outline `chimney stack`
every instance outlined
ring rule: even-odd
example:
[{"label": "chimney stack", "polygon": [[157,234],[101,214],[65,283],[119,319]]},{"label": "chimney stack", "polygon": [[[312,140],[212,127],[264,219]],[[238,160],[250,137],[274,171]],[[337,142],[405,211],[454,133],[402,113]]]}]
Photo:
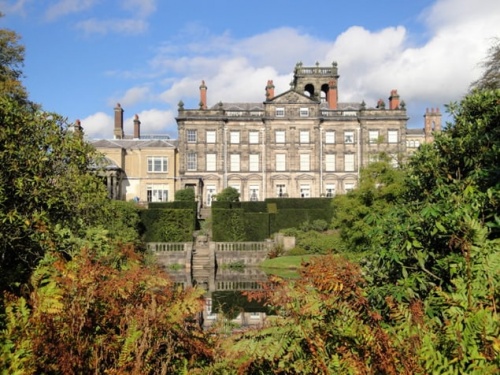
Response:
[{"label": "chimney stack", "polygon": [[139,119],[139,116],[136,114],[134,118],[134,139],[140,139],[140,125],[141,123]]},{"label": "chimney stack", "polygon": [[116,106],[114,109],[115,114],[114,119],[114,138],[117,139],[123,139],[124,137],[123,124],[123,113],[124,111],[119,103],[118,102]]},{"label": "chimney stack", "polygon": [[427,107],[424,117],[424,127],[425,143],[432,142],[434,138],[433,133],[441,131],[441,114],[439,108],[431,108],[430,111]]},{"label": "chimney stack", "polygon": [[273,99],[275,94],[274,91],[275,87],[273,83],[273,80],[268,80],[267,83],[265,90],[266,90],[266,100],[271,100]]},{"label": "chimney stack", "polygon": [[390,110],[394,110],[399,109],[400,105],[399,94],[398,96],[397,90],[393,89],[391,92],[389,99],[389,108]]},{"label": "chimney stack", "polygon": [[338,98],[337,81],[335,80],[330,80],[329,83],[329,89],[327,95],[327,100],[329,107],[329,109],[333,110],[337,110]]},{"label": "chimney stack", "polygon": [[203,79],[199,88],[200,90],[200,101],[199,106],[200,104],[200,109],[207,109],[207,87],[204,80]]}]

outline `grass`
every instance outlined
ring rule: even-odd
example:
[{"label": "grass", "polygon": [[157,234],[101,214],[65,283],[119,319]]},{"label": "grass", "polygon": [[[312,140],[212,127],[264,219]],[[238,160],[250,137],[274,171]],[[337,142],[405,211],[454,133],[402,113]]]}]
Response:
[{"label": "grass", "polygon": [[267,259],[262,262],[260,266],[266,273],[278,276],[285,278],[294,278],[298,277],[297,269],[301,266],[302,262],[306,262],[311,258],[318,255],[301,255],[299,256],[282,256],[271,259]]}]

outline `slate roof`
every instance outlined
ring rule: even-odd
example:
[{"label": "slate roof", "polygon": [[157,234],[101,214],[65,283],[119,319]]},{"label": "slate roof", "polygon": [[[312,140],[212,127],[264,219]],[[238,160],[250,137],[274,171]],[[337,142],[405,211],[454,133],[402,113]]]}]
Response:
[{"label": "slate roof", "polygon": [[104,139],[100,140],[91,141],[92,145],[97,148],[123,148],[127,149],[152,148],[173,148],[177,147],[177,141],[168,140],[150,139],[117,139],[109,140]]}]

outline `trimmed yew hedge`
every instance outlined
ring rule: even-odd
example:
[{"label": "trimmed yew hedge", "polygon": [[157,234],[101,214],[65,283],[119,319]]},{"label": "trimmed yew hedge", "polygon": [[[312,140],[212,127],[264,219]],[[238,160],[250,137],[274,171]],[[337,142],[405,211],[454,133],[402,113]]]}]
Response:
[{"label": "trimmed yew hedge", "polygon": [[222,242],[243,241],[262,241],[282,229],[296,227],[307,221],[312,221],[320,219],[330,222],[333,214],[331,198],[270,198],[265,201],[253,202],[212,202],[212,232],[213,240]]}]

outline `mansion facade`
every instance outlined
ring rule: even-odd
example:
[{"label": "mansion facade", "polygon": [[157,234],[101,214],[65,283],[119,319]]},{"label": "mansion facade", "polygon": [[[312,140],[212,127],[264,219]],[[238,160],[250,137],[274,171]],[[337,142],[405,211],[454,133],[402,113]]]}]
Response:
[{"label": "mansion facade", "polygon": [[115,109],[114,140],[99,140],[92,143],[123,173],[115,188],[117,199],[136,199],[141,202],[172,201],[176,189],[193,188],[201,205],[210,207],[214,196],[227,187],[232,187],[239,191],[241,201],[263,200],[274,197],[330,197],[350,191],[357,186],[360,169],[376,159],[383,152],[390,156],[395,167],[423,143],[432,141],[432,133],[441,129],[441,115],[437,109],[428,110],[424,116],[424,129],[407,129],[408,118],[404,102],[400,98],[397,90],[391,90],[387,103],[380,99],[373,108],[363,103],[342,103],[338,101],[338,72],[336,63],[326,67],[306,67],[299,63],[294,68],[294,77],[289,90],[276,95],[273,80],[266,82],[264,101],[253,103],[237,103],[223,102],[207,107],[207,87],[203,81],[199,87],[200,100],[199,109],[186,109],[180,101],[177,115],[178,137],[176,141],[141,137],[138,116],[134,122],[134,137],[128,137],[123,134],[123,111],[119,105]]},{"label": "mansion facade", "polygon": [[438,110],[427,111],[425,131],[408,132],[407,125],[408,118],[405,107],[396,90],[391,91],[387,104],[381,99],[374,108],[367,107],[365,103],[338,103],[338,72],[336,62],[327,67],[306,67],[299,63],[295,67],[293,81],[289,90],[277,95],[272,80],[267,81],[263,103],[234,103],[220,102],[208,109],[207,102],[207,87],[203,81],[200,87],[200,104],[198,109],[185,109],[181,101],[177,119],[178,127],[179,173],[183,186],[195,188],[204,205],[210,206],[213,195],[230,186],[238,190],[242,201],[261,200],[272,197],[329,197],[350,191],[357,185],[360,169],[378,158],[381,152],[388,153],[396,166],[421,143],[431,140],[432,132],[440,129],[441,116]]}]

